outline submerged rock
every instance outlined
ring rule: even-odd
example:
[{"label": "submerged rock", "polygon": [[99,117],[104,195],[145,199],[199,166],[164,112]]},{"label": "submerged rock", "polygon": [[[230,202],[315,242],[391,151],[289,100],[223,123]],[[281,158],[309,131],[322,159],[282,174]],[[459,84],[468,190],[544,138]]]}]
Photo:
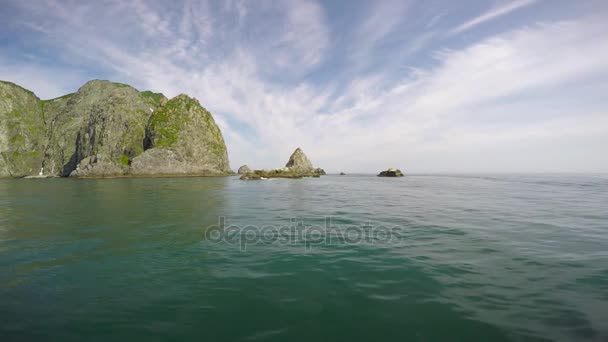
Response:
[{"label": "submerged rock", "polygon": [[252,170],[246,165],[242,165],[238,170],[238,174],[242,175],[245,174],[252,172]]},{"label": "submerged rock", "polygon": [[380,177],[401,177],[405,175],[398,169],[393,168],[389,168],[388,170],[380,172],[378,175]]}]

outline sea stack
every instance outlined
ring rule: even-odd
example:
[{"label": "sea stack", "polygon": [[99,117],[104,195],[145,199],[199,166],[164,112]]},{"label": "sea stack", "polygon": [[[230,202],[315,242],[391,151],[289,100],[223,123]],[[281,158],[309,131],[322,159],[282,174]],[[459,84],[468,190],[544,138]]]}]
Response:
[{"label": "sea stack", "polygon": [[241,175],[246,174],[252,172],[252,170],[247,166],[249,165],[242,165],[238,170],[238,174]]},{"label": "sea stack", "polygon": [[292,154],[289,159],[285,166],[290,169],[296,171],[301,171],[306,172],[314,170],[314,168],[311,162],[301,149],[298,147]]},{"label": "sea stack", "polygon": [[391,168],[390,168],[385,171],[380,172],[378,175],[380,177],[403,177],[404,175],[399,169]]},{"label": "sea stack", "polygon": [[326,174],[324,170],[320,168],[314,168],[313,164],[300,148],[296,148],[290,157],[284,168],[268,170],[255,170],[242,175],[240,179],[247,180],[251,180],[273,178],[292,178],[315,177],[319,177]]}]

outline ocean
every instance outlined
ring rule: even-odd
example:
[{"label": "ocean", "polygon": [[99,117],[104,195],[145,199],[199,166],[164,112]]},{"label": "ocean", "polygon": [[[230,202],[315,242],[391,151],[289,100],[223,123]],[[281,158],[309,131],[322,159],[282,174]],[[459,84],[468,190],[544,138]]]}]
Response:
[{"label": "ocean", "polygon": [[467,175],[411,175],[401,178],[382,178],[371,175],[330,175],[319,178],[241,181],[236,177],[78,180],[70,179],[0,180],[0,335],[2,341],[132,341],[206,340],[216,341],[608,341],[608,175],[511,174]]}]

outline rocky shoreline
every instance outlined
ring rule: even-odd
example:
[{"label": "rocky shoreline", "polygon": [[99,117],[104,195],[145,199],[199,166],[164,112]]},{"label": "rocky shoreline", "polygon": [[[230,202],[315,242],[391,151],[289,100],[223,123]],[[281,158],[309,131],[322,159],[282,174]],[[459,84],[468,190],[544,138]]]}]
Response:
[{"label": "rocky shoreline", "polygon": [[[48,100],[41,100],[33,92],[10,82],[0,81],[0,178],[17,178],[40,179],[61,177],[82,178],[119,178],[140,177],[144,178],[222,176],[237,175],[230,168],[227,149],[222,134],[213,117],[196,99],[184,94],[169,99],[162,94],[149,91],[141,92],[129,85],[101,80],[92,80],[83,85],[77,92]],[[283,168],[265,170],[253,170],[245,164],[237,170],[241,180],[254,180],[274,178],[292,178],[319,177],[326,174],[322,168],[315,168],[301,148],[296,148]],[[377,175],[383,177],[400,177],[404,174],[398,169],[389,169]]]}]

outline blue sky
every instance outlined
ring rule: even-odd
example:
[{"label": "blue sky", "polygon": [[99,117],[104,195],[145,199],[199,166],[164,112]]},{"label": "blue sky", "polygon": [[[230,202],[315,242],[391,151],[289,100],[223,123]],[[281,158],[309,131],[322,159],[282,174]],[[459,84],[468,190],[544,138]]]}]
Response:
[{"label": "blue sky", "polygon": [[214,114],[226,140],[233,169],[245,163],[254,168],[282,167],[292,150],[301,146],[315,164],[332,172],[375,172],[392,166],[410,172],[608,172],[608,1],[524,0],[490,1],[161,1],[42,1],[0,0],[0,79],[12,81],[32,90],[42,98],[52,98],[74,91],[89,79],[106,79],[130,84],[141,90],[160,91],[171,97],[183,92],[195,97]]}]

